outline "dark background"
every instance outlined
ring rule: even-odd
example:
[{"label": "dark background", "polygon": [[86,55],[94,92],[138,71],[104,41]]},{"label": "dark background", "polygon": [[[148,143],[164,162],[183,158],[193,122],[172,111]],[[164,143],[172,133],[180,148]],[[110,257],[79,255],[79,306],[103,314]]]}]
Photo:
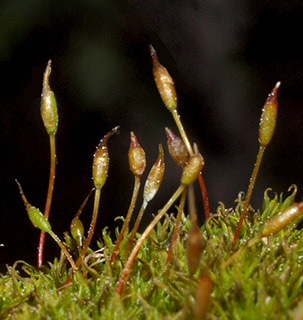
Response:
[{"label": "dark background", "polygon": [[[42,76],[48,59],[53,59],[51,86],[56,95],[59,111],[59,127],[57,135],[57,167],[56,182],[50,220],[54,230],[61,238],[82,201],[92,187],[91,174],[92,155],[99,140],[114,126],[121,125],[120,135],[110,138],[109,149],[111,158],[109,177],[102,192],[100,213],[96,233],[98,238],[103,227],[110,224],[111,229],[120,224],[113,219],[127,212],[133,185],[133,178],[128,168],[127,153],[129,146],[129,132],[134,130],[147,156],[147,168],[144,178],[157,156],[157,144],[163,143],[167,154],[164,126],[177,130],[170,114],[162,104],[152,77],[149,44],[153,43],[160,59],[174,78],[179,99],[179,111],[191,141],[197,141],[206,163],[204,173],[213,212],[221,200],[229,207],[233,205],[239,191],[246,191],[258,148],[258,123],[265,100],[277,81],[283,82],[279,91],[279,112],[275,135],[265,154],[252,202],[254,206],[261,207],[264,188],[270,187],[277,192],[285,192],[293,182],[299,186],[298,200],[302,197],[303,174],[302,170],[303,140],[302,122],[303,118],[303,72],[302,53],[303,6],[302,1],[224,1],[164,1],[156,0],[104,1],[9,0],[0,2],[0,73],[2,79],[0,89],[0,145],[1,155],[0,178],[0,243],[5,244],[0,249],[1,268],[19,258],[35,264],[39,231],[30,224],[14,180],[19,179],[30,203],[43,210],[49,174],[49,151],[48,138],[40,118],[40,100]],[[179,184],[180,171],[167,156],[167,171],[160,191],[146,212],[147,219],[163,205]],[[46,259],[52,259],[59,251],[51,239],[47,238]],[[92,198],[83,213],[83,221],[88,228],[92,205]],[[199,211],[203,216],[203,209],[198,201]],[[139,196],[137,208],[142,204]]]}]

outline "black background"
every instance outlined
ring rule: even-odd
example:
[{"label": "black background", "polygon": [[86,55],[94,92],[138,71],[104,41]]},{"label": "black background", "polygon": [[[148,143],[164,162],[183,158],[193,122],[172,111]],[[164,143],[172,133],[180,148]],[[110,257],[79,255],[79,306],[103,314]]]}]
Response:
[{"label": "black background", "polygon": [[[206,162],[204,173],[213,212],[220,200],[232,207],[239,191],[246,191],[258,147],[258,123],[265,100],[277,81],[283,82],[279,91],[279,110],[276,131],[272,142],[265,154],[252,202],[258,208],[262,203],[263,192],[268,186],[278,192],[286,192],[291,183],[297,183],[299,190],[298,201],[302,195],[303,175],[301,169],[303,162],[302,102],[303,72],[301,36],[303,27],[303,5],[301,1],[291,3],[284,1],[147,1],[143,0],[121,1],[90,1],[16,0],[0,2],[0,72],[2,80],[0,90],[0,145],[1,155],[0,178],[0,243],[5,244],[0,249],[1,268],[19,258],[35,264],[39,231],[30,224],[14,180],[19,179],[31,204],[43,209],[48,184],[49,153],[48,138],[40,118],[40,100],[42,76],[48,59],[53,59],[51,86],[56,95],[59,111],[59,127],[57,135],[57,167],[56,182],[50,220],[54,230],[61,238],[82,201],[92,187],[91,174],[92,155],[98,142],[106,132],[116,125],[121,125],[120,135],[109,140],[109,150],[111,158],[109,176],[101,196],[101,204],[96,236],[100,236],[103,227],[108,225],[112,228],[120,224],[113,219],[126,213],[132,192],[133,178],[128,168],[127,155],[130,131],[134,130],[147,156],[147,168],[144,179],[157,156],[157,144],[163,143],[167,154],[164,126],[177,130],[170,114],[162,104],[152,77],[149,44],[153,43],[160,59],[174,78],[179,99],[179,112],[191,141],[197,142]],[[167,156],[167,171],[160,191],[146,212],[147,220],[163,205],[179,184],[180,171]],[[46,259],[52,259],[60,251],[49,237],[46,243]],[[92,198],[82,215],[87,229],[89,223],[92,205]],[[197,202],[202,217],[201,202]],[[137,207],[142,203],[139,196]]]}]

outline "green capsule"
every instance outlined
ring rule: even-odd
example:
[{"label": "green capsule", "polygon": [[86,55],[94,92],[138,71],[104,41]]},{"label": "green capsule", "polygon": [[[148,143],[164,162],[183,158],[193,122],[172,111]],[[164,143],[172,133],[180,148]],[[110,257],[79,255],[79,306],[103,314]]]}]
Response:
[{"label": "green capsule", "polygon": [[49,85],[49,78],[51,71],[51,60],[49,60],[44,74],[42,94],[41,95],[41,115],[43,122],[48,134],[51,135],[55,135],[57,131],[58,125],[58,118],[57,105],[54,93],[51,89]]},{"label": "green capsule", "polygon": [[184,167],[181,179],[181,183],[187,185],[189,185],[195,181],[202,170],[204,166],[204,161],[202,156],[200,155],[194,155],[189,158],[189,159],[185,167]]},{"label": "green capsule", "polygon": [[25,206],[27,212],[30,220],[35,227],[39,229],[48,233],[51,231],[51,226],[48,220],[42,213],[39,209],[33,206],[27,201],[20,183],[16,180],[15,180],[19,189],[21,197]]},{"label": "green capsule", "polygon": [[263,110],[260,123],[259,132],[259,142],[262,147],[266,147],[270,142],[273,135],[276,123],[277,111],[278,107],[277,96],[277,91],[280,85],[280,82],[278,82],[275,87],[269,95],[265,104]]},{"label": "green capsule", "polygon": [[72,236],[79,246],[82,246],[84,232],[84,228],[82,223],[80,219],[77,217],[75,217],[72,221],[70,227],[70,229]]},{"label": "green capsule", "polygon": [[35,206],[28,205],[26,208],[29,218],[33,225],[37,228],[43,231],[48,233],[51,232],[51,226],[49,222],[38,208],[34,207]]},{"label": "green capsule", "polygon": [[103,137],[99,143],[94,154],[92,170],[92,174],[94,185],[97,188],[102,188],[106,181],[108,175],[109,161],[109,157],[107,145],[107,141],[109,138],[111,136],[119,130],[119,126],[118,126],[114,128]]}]

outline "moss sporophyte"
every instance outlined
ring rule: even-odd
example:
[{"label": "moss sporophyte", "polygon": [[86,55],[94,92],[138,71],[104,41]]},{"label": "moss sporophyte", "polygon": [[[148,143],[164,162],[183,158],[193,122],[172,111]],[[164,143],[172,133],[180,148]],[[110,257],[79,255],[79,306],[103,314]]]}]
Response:
[{"label": "moss sporophyte", "polygon": [[[110,152],[109,139],[120,127],[115,127],[103,136],[92,158],[92,174],[93,188],[70,223],[70,232],[64,233],[64,242],[59,239],[49,221],[55,178],[55,136],[58,125],[58,113],[54,94],[49,85],[51,61],[47,65],[43,80],[41,111],[42,119],[50,139],[50,175],[44,213],[29,203],[18,181],[17,182],[29,219],[35,227],[41,230],[37,268],[23,261],[17,261],[0,279],[0,319],[262,319],[303,319],[303,231],[298,225],[302,218],[303,202],[295,202],[297,187],[291,185],[288,196],[275,194],[269,188],[264,192],[263,207],[257,211],[250,207],[250,201],[264,152],[273,136],[277,114],[279,81],[267,99],[262,113],[259,131],[259,150],[246,195],[240,192],[234,208],[227,208],[220,202],[215,213],[210,212],[207,193],[202,171],[207,168],[196,144],[190,143],[177,109],[177,97],[173,79],[159,61],[155,49],[150,47],[156,86],[166,107],[172,114],[180,137],[169,128],[165,128],[167,139],[168,152],[178,166],[182,168],[179,185],[163,207],[155,212],[152,220],[142,233],[138,232],[141,219],[148,205],[161,190],[161,185],[165,170],[165,148],[157,142],[159,154],[153,165],[145,156],[145,152],[134,132],[130,132],[130,147],[128,153],[129,172],[134,176],[133,194],[122,227],[112,236],[105,227],[95,249],[92,242],[102,201],[101,191],[106,185],[110,163]],[[60,247],[61,255],[52,262],[43,263],[44,239],[45,234],[50,235]],[[90,226],[87,234],[79,217],[90,194],[94,194],[94,203]],[[198,179],[205,208],[196,207],[194,185]],[[139,192],[146,167],[150,168],[144,186],[141,207],[136,207]],[[205,220],[201,227],[198,222],[203,208]],[[170,209],[174,204],[177,209],[176,218]]]}]

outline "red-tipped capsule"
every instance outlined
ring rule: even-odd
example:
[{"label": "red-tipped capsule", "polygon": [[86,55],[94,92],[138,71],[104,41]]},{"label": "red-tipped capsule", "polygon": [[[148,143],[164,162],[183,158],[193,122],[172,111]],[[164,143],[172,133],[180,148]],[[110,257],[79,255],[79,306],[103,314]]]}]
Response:
[{"label": "red-tipped capsule", "polygon": [[163,179],[165,168],[164,157],[164,153],[162,145],[160,143],[159,148],[159,153],[158,157],[156,161],[152,167],[146,180],[144,188],[143,197],[144,201],[148,202],[155,196],[159,189]]},{"label": "red-tipped capsule", "polygon": [[174,85],[174,82],[172,78],[165,67],[159,62],[155,49],[150,44],[150,50],[152,59],[153,67],[153,73],[157,88],[164,103],[168,110],[172,112],[177,109],[177,97]]},{"label": "red-tipped capsule", "polygon": [[58,125],[58,120],[57,105],[54,93],[51,89],[49,85],[49,78],[51,71],[51,60],[49,60],[44,74],[43,83],[43,87],[41,97],[41,115],[43,122],[48,134],[51,135],[55,135],[57,131]]},{"label": "red-tipped capsule", "polygon": [[184,167],[186,164],[188,160],[188,153],[185,145],[181,138],[180,138],[173,133],[173,131],[166,127],[165,129],[167,137],[167,143],[169,152],[172,158],[179,166]]},{"label": "red-tipped capsule", "polygon": [[99,143],[96,149],[93,160],[92,174],[94,185],[97,188],[102,188],[105,183],[108,174],[109,160],[109,156],[108,152],[107,143],[108,138],[118,131],[119,127],[120,126],[118,126],[114,128],[103,137]]},{"label": "red-tipped capsule", "polygon": [[128,152],[128,156],[130,169],[133,174],[133,175],[141,177],[143,175],[146,165],[146,160],[145,153],[143,149],[140,145],[135,134],[131,131],[131,138],[130,147]]},{"label": "red-tipped capsule", "polygon": [[198,155],[194,155],[190,157],[185,167],[184,167],[181,179],[181,183],[186,184],[184,185],[189,185],[195,181],[198,177],[204,166],[204,162],[203,158],[200,154]]},{"label": "red-tipped capsule", "polygon": [[274,132],[276,121],[278,105],[277,98],[277,92],[281,82],[277,82],[277,84],[269,95],[264,106],[261,118],[259,130],[259,142],[262,147],[266,147],[269,144]]}]

